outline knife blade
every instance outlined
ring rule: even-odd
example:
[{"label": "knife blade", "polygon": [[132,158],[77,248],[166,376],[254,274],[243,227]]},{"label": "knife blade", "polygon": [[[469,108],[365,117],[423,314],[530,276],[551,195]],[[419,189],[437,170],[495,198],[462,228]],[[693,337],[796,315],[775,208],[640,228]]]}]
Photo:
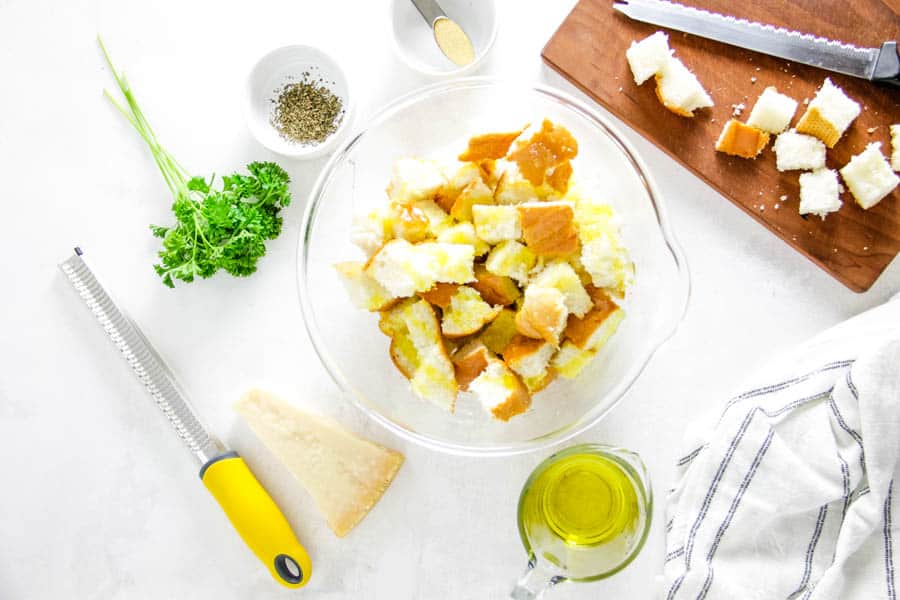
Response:
[{"label": "knife blade", "polygon": [[74,255],[61,263],[59,267],[170,423],[200,465],[200,479],[220,505],[239,534],[257,557],[263,562],[276,580],[287,587],[296,588],[305,585],[312,573],[309,555],[299,542],[281,511],[236,452],[230,450],[204,427],[171,371],[140,330],[115,303],[84,260],[82,250],[76,247]]},{"label": "knife blade", "polygon": [[900,58],[898,54],[896,41],[887,41],[879,48],[861,48],[838,41],[708,11],[663,0],[616,0],[612,7],[632,19],[689,33],[712,40],[863,79],[900,86]]}]

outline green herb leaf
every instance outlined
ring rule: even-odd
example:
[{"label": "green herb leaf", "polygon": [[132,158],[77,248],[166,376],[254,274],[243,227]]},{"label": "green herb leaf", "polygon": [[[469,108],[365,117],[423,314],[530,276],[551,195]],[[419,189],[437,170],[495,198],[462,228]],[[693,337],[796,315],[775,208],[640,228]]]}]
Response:
[{"label": "green herb leaf", "polygon": [[99,37],[98,42],[127,105],[118,104],[107,91],[106,96],[128,120],[149,146],[157,165],[174,197],[172,208],[176,223],[169,227],[150,225],[151,233],[162,240],[162,247],[158,254],[160,261],[153,267],[166,286],[174,288],[175,280],[189,283],[198,278],[209,278],[221,269],[239,278],[256,272],[258,260],[266,253],[265,241],[274,239],[280,234],[282,226],[280,210],[290,204],[289,175],[278,165],[271,162],[254,162],[247,165],[247,174],[237,172],[221,178],[221,189],[214,189],[214,178],[191,177],[160,144],[137,103],[126,79],[115,70]]}]

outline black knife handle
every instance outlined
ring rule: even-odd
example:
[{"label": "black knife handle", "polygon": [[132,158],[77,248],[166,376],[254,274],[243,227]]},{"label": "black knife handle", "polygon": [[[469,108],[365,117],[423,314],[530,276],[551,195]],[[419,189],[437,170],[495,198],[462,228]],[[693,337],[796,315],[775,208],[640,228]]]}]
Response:
[{"label": "black knife handle", "polygon": [[897,41],[890,41],[884,43],[881,48],[877,59],[872,79],[873,81],[890,85],[896,87],[900,87],[900,54],[898,54]]}]

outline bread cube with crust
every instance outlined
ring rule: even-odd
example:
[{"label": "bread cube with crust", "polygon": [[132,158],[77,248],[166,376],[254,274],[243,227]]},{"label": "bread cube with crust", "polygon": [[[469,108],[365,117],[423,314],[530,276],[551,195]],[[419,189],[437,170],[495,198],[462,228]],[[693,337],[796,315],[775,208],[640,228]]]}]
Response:
[{"label": "bread cube with crust", "polygon": [[569,341],[565,341],[551,361],[551,365],[554,371],[566,379],[575,379],[596,355],[596,351],[592,350],[584,350],[579,348]]},{"label": "bread cube with crust", "polygon": [[549,258],[566,257],[576,253],[578,249],[578,233],[574,224],[574,209],[568,202],[555,201],[557,202],[533,202],[522,204],[517,206],[521,221],[522,236],[528,248],[537,255]]},{"label": "bread cube with crust", "polygon": [[433,287],[425,292],[419,292],[418,296],[433,305],[443,309],[449,306],[452,298],[457,292],[461,284],[449,283],[442,283],[435,283]]},{"label": "bread cube with crust", "polygon": [[500,360],[492,359],[482,373],[469,384],[469,389],[478,399],[484,407],[488,411],[496,418],[503,421],[507,421],[514,416],[525,412],[531,404],[531,397],[520,379]]},{"label": "bread cube with crust", "polygon": [[891,166],[894,171],[900,171],[900,124],[895,124],[890,126],[891,140],[892,151],[891,158]]},{"label": "bread cube with crust", "polygon": [[484,264],[475,264],[474,271],[476,281],[470,285],[479,292],[484,300],[493,305],[507,306],[513,303],[520,297],[521,293],[515,282],[509,277],[494,274],[489,272]]},{"label": "bread cube with crust", "polygon": [[522,235],[522,230],[519,212],[514,206],[494,205],[476,205],[471,208],[475,231],[479,238],[490,244],[496,244],[506,240],[518,240]]},{"label": "bread cube with crust", "polygon": [[404,306],[402,316],[418,358],[417,366],[411,379],[411,387],[418,396],[430,401],[449,412],[453,412],[458,388],[453,365],[444,347],[436,314],[430,304],[423,300],[419,300]]},{"label": "bread cube with crust", "polygon": [[521,243],[513,240],[507,240],[495,246],[488,255],[485,265],[487,271],[496,275],[507,276],[517,281],[520,285],[527,282],[531,269],[535,266],[537,258],[534,253]]},{"label": "bread cube with crust", "polygon": [[608,297],[605,303],[599,303],[589,312],[581,318],[572,315],[568,318],[566,330],[563,337],[581,350],[599,350],[617,330],[624,317],[624,311]]},{"label": "bread cube with crust", "polygon": [[658,31],[638,42],[633,40],[625,54],[636,84],[640,85],[660,72],[673,53],[668,44],[668,36],[663,31]]},{"label": "bread cube with crust", "polygon": [[544,374],[538,377],[530,378],[522,378],[522,381],[529,393],[533,395],[543,390],[556,378],[557,374],[555,370],[551,367],[548,367]]},{"label": "bread cube with crust", "polygon": [[496,359],[495,355],[484,345],[482,341],[477,339],[469,342],[454,353],[451,359],[454,366],[458,385],[460,390],[467,391],[470,383],[480,375],[487,367],[490,361]]},{"label": "bread cube with crust", "polygon": [[460,221],[473,221],[473,207],[477,205],[490,205],[494,204],[494,190],[490,187],[479,178],[473,181],[464,188],[456,197],[449,210],[451,216]]},{"label": "bread cube with crust", "polygon": [[386,309],[399,300],[365,271],[363,263],[348,261],[335,264],[334,266],[347,290],[352,302],[358,307],[371,311],[380,311]]},{"label": "bread cube with crust", "polygon": [[473,224],[468,222],[462,222],[447,228],[440,232],[437,237],[438,242],[458,244],[467,244],[472,246],[476,257],[485,255],[490,249],[489,244],[478,238]]},{"label": "bread cube with crust", "polygon": [[387,189],[388,196],[392,202],[399,204],[410,204],[422,200],[433,200],[439,190],[447,185],[447,180],[439,164],[435,161],[412,158],[401,158],[394,163],[392,178]]},{"label": "bread cube with crust", "polygon": [[556,347],[559,345],[561,335],[565,328],[568,315],[564,294],[555,288],[530,285],[525,289],[524,301],[516,316],[517,331],[525,336],[537,339],[542,339]]},{"label": "bread cube with crust", "polygon": [[833,148],[861,111],[860,105],[846,95],[842,89],[826,78],[824,82],[802,116],[796,127],[798,132],[814,136],[822,140],[829,148]]},{"label": "bread cube with crust", "polygon": [[735,119],[730,119],[723,129],[715,145],[715,150],[731,155],[752,159],[756,158],[769,142],[769,134],[755,127],[746,125]]},{"label": "bread cube with crust", "polygon": [[489,133],[476,136],[469,139],[467,150],[458,156],[459,161],[478,161],[504,158],[513,142],[522,133],[522,129],[517,131],[500,133]]},{"label": "bread cube with crust", "polygon": [[571,265],[566,262],[556,261],[548,264],[536,275],[532,279],[528,286],[548,287],[557,289],[564,295],[566,308],[568,312],[580,317],[584,315],[593,308],[593,302],[582,284],[581,280]]},{"label": "bread cube with crust", "polygon": [[498,178],[496,187],[494,191],[494,200],[497,204],[506,205],[512,205],[542,200],[557,196],[558,192],[547,183],[543,183],[537,186],[534,185],[524,177],[517,163],[504,159],[497,162]]},{"label": "bread cube with crust", "polygon": [[773,146],[776,156],[776,166],[779,171],[798,170],[816,170],[826,168],[826,148],[823,142],[815,137],[798,133],[794,130],[790,130],[778,135]]},{"label": "bread cube with crust", "polygon": [[697,78],[679,59],[670,56],[655,77],[657,85],[656,92],[661,103],[672,112],[682,117],[693,117],[695,110],[714,106],[714,102]]},{"label": "bread cube with crust", "polygon": [[444,309],[441,327],[442,333],[449,338],[458,338],[467,336],[475,333],[499,315],[502,306],[492,306],[484,301],[479,293],[473,288],[466,286],[461,286],[451,298],[448,306]]},{"label": "bread cube with crust", "polygon": [[546,374],[549,363],[556,350],[553,345],[545,341],[518,335],[512,339],[503,352],[503,359],[508,366],[525,380],[529,379],[536,380],[543,378]]},{"label": "bread cube with crust", "polygon": [[507,347],[514,337],[518,334],[515,321],[516,311],[507,308],[502,310],[498,315],[484,330],[478,338],[484,343],[487,348],[496,354],[502,355]]},{"label": "bread cube with crust", "polygon": [[449,213],[456,199],[464,188],[477,181],[481,181],[481,172],[477,164],[468,162],[466,163],[456,163],[451,166],[444,167],[444,173],[447,183],[436,192],[434,200],[444,211]]},{"label": "bread cube with crust", "polygon": [[877,204],[895,189],[900,182],[900,178],[892,170],[890,165],[880,151],[881,142],[869,143],[865,150],[859,154],[852,157],[848,163],[840,170],[840,174],[857,203],[864,209],[868,209]]},{"label": "bread cube with crust", "polygon": [[379,327],[381,331],[391,339],[389,353],[390,357],[397,368],[407,379],[411,379],[419,364],[418,354],[410,336],[404,317],[404,310],[417,300],[405,299],[380,313]]},{"label": "bread cube with crust", "polygon": [[774,86],[768,86],[758,98],[747,121],[747,125],[771,134],[777,134],[786,130],[789,126],[798,105],[797,101],[786,95],[779,93]]}]

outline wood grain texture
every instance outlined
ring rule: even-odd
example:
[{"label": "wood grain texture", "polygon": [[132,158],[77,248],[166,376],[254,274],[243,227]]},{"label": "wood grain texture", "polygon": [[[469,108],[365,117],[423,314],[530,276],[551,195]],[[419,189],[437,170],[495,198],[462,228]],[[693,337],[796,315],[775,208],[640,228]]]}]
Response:
[{"label": "wood grain texture", "polygon": [[[828,168],[838,169],[870,142],[881,141],[883,154],[890,154],[889,125],[900,122],[900,91],[670,30],[670,44],[676,54],[698,77],[713,97],[717,106],[700,111],[692,119],[680,117],[663,108],[656,98],[654,80],[635,86],[624,53],[632,41],[649,35],[660,28],[631,20],[612,9],[612,0],[581,0],[541,53],[548,64],[801,253],[850,288],[859,292],[867,290],[900,250],[900,191],[896,190],[868,212],[858,207],[848,192],[842,193],[843,207],[822,221],[816,216],[802,217],[798,214],[799,194],[798,171],[778,173],[771,144],[756,161],[715,153],[714,144],[725,123],[732,117],[733,105],[744,104],[746,108],[738,118],[745,121],[758,95],[770,84],[800,102],[793,125],[804,111],[803,99],[811,99],[827,75],[865,108],[835,148],[828,151]],[[900,37],[900,0],[855,0],[851,2],[836,0],[757,1],[736,3],[728,0],[689,0],[693,6],[870,47]]]}]

